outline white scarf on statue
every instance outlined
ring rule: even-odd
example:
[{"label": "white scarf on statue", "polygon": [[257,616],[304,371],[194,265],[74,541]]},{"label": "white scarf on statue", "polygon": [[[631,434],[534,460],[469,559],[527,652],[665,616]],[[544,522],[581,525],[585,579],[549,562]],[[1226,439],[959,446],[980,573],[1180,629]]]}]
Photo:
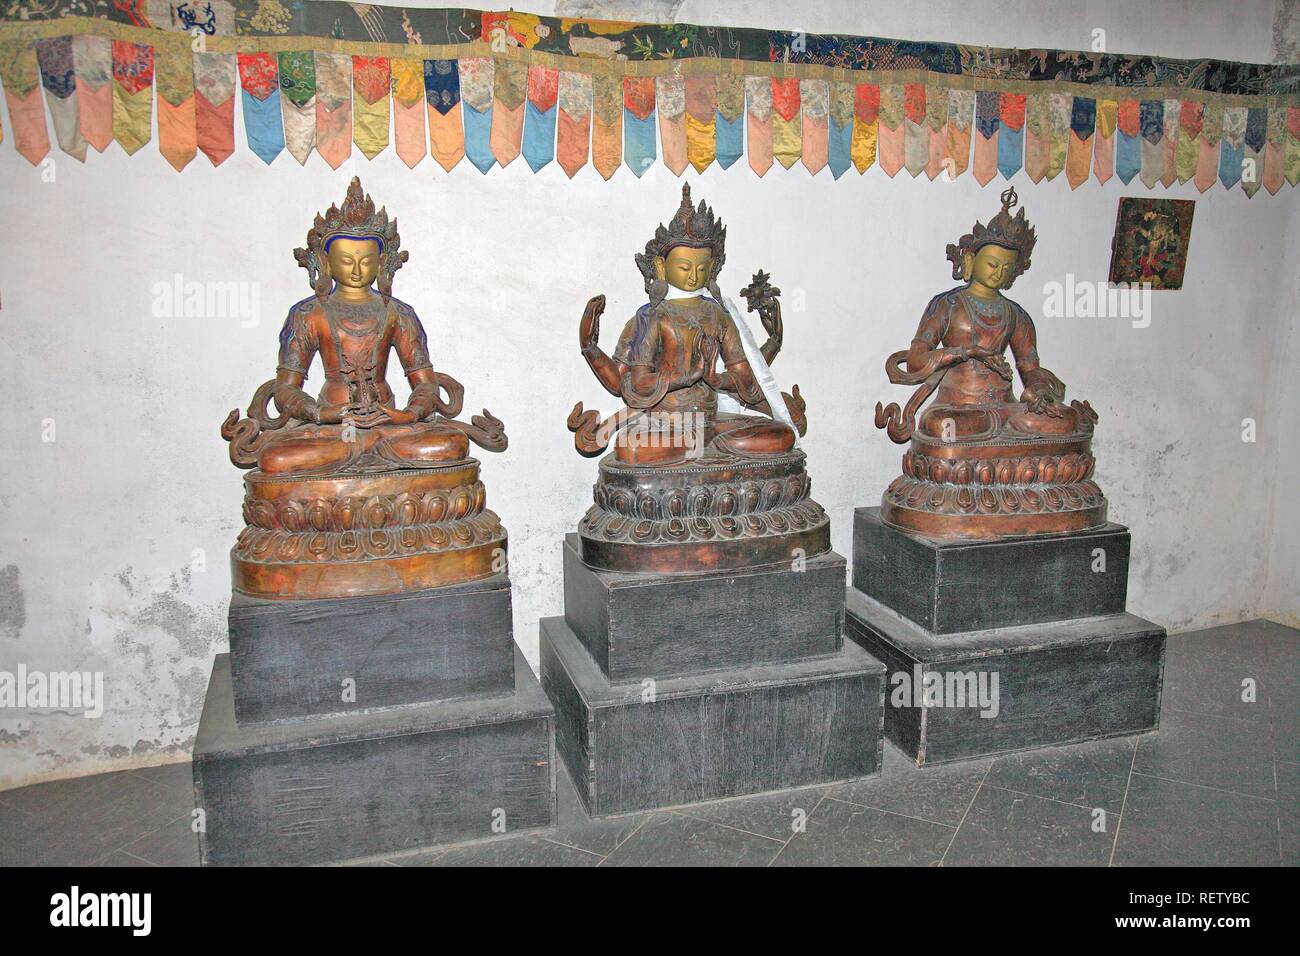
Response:
[{"label": "white scarf on statue", "polygon": [[[798,433],[789,414],[776,379],[762,353],[761,348],[748,324],[731,299],[724,297],[722,303],[739,335],[746,359],[775,419],[791,428],[798,445]],[[728,394],[718,393],[718,411],[726,413],[748,413],[752,411]],[[706,295],[705,291],[687,292],[669,285],[665,299],[671,300],[702,297]]]}]

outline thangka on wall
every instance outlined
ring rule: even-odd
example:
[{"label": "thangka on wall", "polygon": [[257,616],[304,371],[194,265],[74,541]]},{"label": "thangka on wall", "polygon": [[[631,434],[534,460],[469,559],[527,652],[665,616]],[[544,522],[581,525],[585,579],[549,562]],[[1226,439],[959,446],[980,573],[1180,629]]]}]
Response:
[{"label": "thangka on wall", "polygon": [[838,178],[850,169],[935,178],[970,174],[982,185],[1023,171],[1034,184],[1063,174],[1073,188],[1093,176],[1169,186],[1178,181],[1273,193],[1300,177],[1300,67],[1073,51],[1003,49],[943,43],[682,24],[642,24],[459,9],[417,9],[323,0],[9,0],[0,11],[0,77],[8,110],[8,135],[22,156],[38,164],[55,143],[78,160],[114,141],[131,154],[151,141],[155,109],[159,150],[180,171],[201,152],[216,166],[235,151],[235,104],[242,110],[248,149],[269,164],[284,152],[304,164],[313,151],[335,169],[358,147],[370,159],[390,146],[412,168],[430,157],[447,171],[466,160],[482,173],[522,158],[535,172],[555,161],[570,178],[589,163],[607,180],[624,165],[636,177],[659,161],[676,174],[740,161],[761,177],[776,163]]},{"label": "thangka on wall", "polygon": [[1195,203],[1190,200],[1157,199],[1138,197],[1125,197],[1120,200],[1113,245],[1109,279],[1111,283],[1141,283],[1153,289],[1181,289],[1183,281]]}]

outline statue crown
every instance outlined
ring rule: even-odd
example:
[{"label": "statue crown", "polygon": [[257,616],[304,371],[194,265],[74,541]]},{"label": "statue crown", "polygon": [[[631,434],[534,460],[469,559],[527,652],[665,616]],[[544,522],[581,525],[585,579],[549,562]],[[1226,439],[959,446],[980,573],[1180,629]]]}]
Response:
[{"label": "statue crown", "polygon": [[635,255],[636,263],[646,281],[646,288],[649,293],[654,283],[654,259],[665,256],[674,247],[709,248],[713,262],[710,280],[713,284],[725,260],[726,227],[703,200],[693,207],[689,184],[683,184],[681,202],[675,214],[667,225],[660,224],[651,240],[646,244],[644,254]]},{"label": "statue crown", "polygon": [[1017,252],[1018,258],[1006,283],[1007,287],[1029,267],[1031,254],[1036,242],[1036,231],[1028,221],[1023,206],[1013,217],[1010,211],[1018,205],[1018,195],[1013,186],[1001,193],[1002,208],[989,222],[987,226],[977,221],[971,232],[962,237],[957,243],[947,245],[947,258],[953,265],[953,278],[961,278],[963,274],[963,257],[967,254],[973,254],[986,245],[995,245]]},{"label": "statue crown", "polygon": [[373,199],[364,192],[358,177],[352,177],[342,207],[332,204],[323,215],[317,214],[307,237],[307,247],[294,249],[295,260],[309,272],[309,278],[318,297],[325,299],[333,285],[321,265],[331,240],[338,237],[375,240],[381,248],[381,264],[375,285],[386,302],[390,298],[393,275],[409,257],[409,252],[400,249],[400,238],[395,217],[390,220],[384,208],[376,209]]}]

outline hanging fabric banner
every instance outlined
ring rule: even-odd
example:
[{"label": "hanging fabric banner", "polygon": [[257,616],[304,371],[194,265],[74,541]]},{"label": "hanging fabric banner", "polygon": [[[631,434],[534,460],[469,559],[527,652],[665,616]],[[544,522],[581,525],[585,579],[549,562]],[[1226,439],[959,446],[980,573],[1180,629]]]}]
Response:
[{"label": "hanging fabric banner", "polygon": [[[73,38],[73,53],[81,132],[87,143],[99,152],[103,152],[112,140],[112,43],[107,37],[81,35]],[[186,61],[183,68],[192,89],[192,75],[185,52]]]},{"label": "hanging fabric banner", "polygon": [[628,77],[623,80],[624,132],[624,162],[638,179],[656,160],[655,103],[656,89],[655,79],[649,77]]},{"label": "hanging fabric banner", "polygon": [[285,148],[279,93],[278,60],[271,53],[238,53],[237,62],[246,137],[251,151],[269,165]]},{"label": "hanging fabric banner", "polygon": [[1177,178],[1180,183],[1185,183],[1192,179],[1195,174],[1199,156],[1199,138],[1202,126],[1204,104],[1196,101],[1182,100],[1179,111],[1179,134],[1175,150],[1175,162]]},{"label": "hanging fabric banner", "polygon": [[905,160],[904,100],[904,87],[900,84],[887,84],[881,86],[881,91],[878,130],[878,160],[881,168],[891,179],[903,167]]},{"label": "hanging fabric banner", "polygon": [[1226,188],[1231,188],[1241,181],[1243,169],[1244,149],[1244,138],[1246,126],[1247,110],[1242,107],[1227,107],[1222,112],[1222,126],[1218,178]]},{"label": "hanging fabric banner", "polygon": [[1004,93],[998,98],[999,114],[997,153],[997,167],[1004,179],[1009,179],[1023,167],[1025,154],[1025,128],[1027,112],[1026,96],[1022,94]]},{"label": "hanging fabric banner", "polygon": [[676,176],[681,176],[688,162],[686,143],[685,97],[685,80],[681,74],[674,72],[656,79],[656,105],[663,161],[666,167]]},{"label": "hanging fabric banner", "polygon": [[[558,71],[538,67],[530,68],[526,63],[507,60],[497,62],[494,81],[491,135],[491,148],[498,164],[504,168],[520,155],[526,126],[527,101],[532,94],[534,83],[539,88],[539,100],[554,102],[554,96],[546,93],[548,73],[558,83]],[[553,116],[550,125],[550,143],[553,144]]]},{"label": "hanging fabric banner", "polygon": [[308,51],[291,51],[278,54],[278,73],[281,92],[282,125],[287,150],[300,165],[304,164],[316,144],[316,116],[317,93],[314,55]]},{"label": "hanging fabric banner", "polygon": [[15,145],[19,153],[33,165],[39,164],[49,152],[50,146],[41,99],[41,77],[34,45],[16,40],[9,40],[0,45],[0,80],[3,84]]},{"label": "hanging fabric banner", "polygon": [[1094,156],[1094,170],[1098,182],[1103,184],[1109,180],[1114,173],[1115,139],[1118,126],[1118,102],[1112,99],[1103,99],[1097,103],[1097,131],[1095,135]]},{"label": "hanging fabric banner", "polygon": [[1027,96],[1024,141],[1024,170],[1032,182],[1039,183],[1047,176],[1051,165],[1052,107],[1050,95],[1046,93],[1035,93]]},{"label": "hanging fabric banner", "polygon": [[[427,155],[425,128],[426,99],[424,80],[425,61],[404,57],[391,59],[392,89],[393,135],[395,152],[408,168],[415,168]],[[454,63],[450,69],[454,73]]]},{"label": "hanging fabric banner", "polygon": [[971,147],[971,134],[975,109],[976,95],[975,90],[950,90],[948,96],[948,119],[946,127],[946,156],[949,175],[954,179],[963,174],[969,166]]},{"label": "hanging fabric banner", "polygon": [[[466,122],[463,118],[464,105],[462,101],[462,66],[452,59],[423,60],[423,72],[430,155],[446,171],[451,171],[466,155]],[[491,159],[490,149],[485,141],[483,146],[486,156]],[[484,99],[490,104],[490,92]]]},{"label": "hanging fabric banner", "polygon": [[639,176],[657,160],[675,174],[735,166],[744,152],[754,173],[763,177],[774,162],[815,175],[826,165],[837,180],[851,166],[952,178],[969,168],[981,185],[1025,171],[1030,182],[1051,181],[1064,171],[1072,189],[1091,176],[1154,188],[1186,181],[1273,194],[1291,180],[1295,142],[1290,130],[1291,110],[1300,109],[1300,66],[1047,49],[1017,49],[684,23],[628,23],[507,11],[386,7],[380,4],[293,4],[222,0],[203,8],[148,0],[20,0],[0,10],[0,77],[9,109],[8,138],[28,161],[43,162],[53,138],[62,152],[81,160],[114,138],[131,154],[151,138],[155,79],[159,149],[174,169],[183,170],[200,148],[216,164],[233,151],[237,99],[245,132],[238,144],[270,164],[283,148],[303,164],[314,148],[336,169],[357,149],[375,159],[390,143],[411,169],[431,152],[445,170],[467,155],[483,173],[526,152],[529,166],[540,170],[555,158],[569,176],[590,162],[607,179],[624,162]]},{"label": "hanging fabric banner", "polygon": [[1180,123],[1181,101],[1177,99],[1166,98],[1163,105],[1164,119],[1164,135],[1161,142],[1163,155],[1163,170],[1159,181],[1167,188],[1173,185],[1177,179],[1176,159],[1177,155],[1177,143],[1181,127]]},{"label": "hanging fabric banner", "polygon": [[[486,174],[496,162],[491,140],[494,106],[495,62],[492,58],[475,57],[458,60],[458,67],[464,128],[464,149],[466,158],[482,173]],[[522,112],[518,129],[522,132]]]},{"label": "hanging fabric banner", "polygon": [[1286,124],[1287,134],[1286,153],[1284,163],[1285,177],[1288,183],[1294,187],[1300,179],[1300,107],[1289,107],[1286,111]]},{"label": "hanging fabric banner", "polygon": [[685,115],[687,160],[697,173],[702,173],[715,161],[717,154],[717,93],[716,78],[710,74],[691,74],[684,77],[685,89]]},{"label": "hanging fabric banner", "polygon": [[1160,99],[1139,101],[1139,117],[1140,179],[1149,188],[1153,188],[1163,174],[1164,101]]},{"label": "hanging fabric banner", "polygon": [[923,83],[909,83],[903,87],[904,119],[904,167],[914,179],[926,167],[929,160],[929,133],[926,124],[926,90]]},{"label": "hanging fabric banner", "polygon": [[527,99],[523,129],[522,152],[531,169],[536,172],[551,162],[555,155],[556,115],[560,71],[535,66],[528,69],[527,80]]},{"label": "hanging fabric banner", "polygon": [[1218,175],[1219,151],[1223,125],[1223,109],[1216,104],[1207,103],[1202,113],[1200,144],[1196,170],[1193,180],[1199,191],[1205,192],[1216,182]]},{"label": "hanging fabric banner", "polygon": [[390,96],[392,83],[391,66],[388,57],[367,57],[354,55],[352,59],[353,101],[353,138],[356,145],[368,159],[372,159],[387,147],[389,140],[390,114]]},{"label": "hanging fabric banner", "polygon": [[784,168],[789,169],[801,158],[802,152],[801,84],[797,78],[772,78],[772,89],[773,156]]},{"label": "hanging fabric banner", "polygon": [[66,153],[85,163],[87,143],[81,129],[73,59],[73,39],[70,35],[36,41],[36,51],[46,102],[59,146]]},{"label": "hanging fabric banner", "polygon": [[763,76],[745,78],[747,113],[748,158],[749,166],[760,178],[766,174],[773,164],[774,154],[773,131],[773,91],[771,78]]},{"label": "hanging fabric banner", "polygon": [[834,82],[830,88],[830,108],[828,132],[828,162],[833,178],[837,179],[852,166],[851,153],[855,87],[851,82]]},{"label": "hanging fabric banner", "polygon": [[237,71],[236,56],[224,53],[206,52],[193,54],[194,68],[196,135],[198,149],[205,154],[214,166],[218,166],[234,152],[234,112]]},{"label": "hanging fabric banner", "polygon": [[852,133],[851,156],[855,167],[861,175],[876,162],[878,149],[878,130],[880,103],[880,87],[875,84],[860,84],[855,86],[853,135]]},{"label": "hanging fabric banner", "polygon": [[593,93],[591,74],[563,71],[559,76],[556,157],[561,167],[570,179],[588,162],[591,133],[591,120]]},{"label": "hanging fabric banner", "polygon": [[352,57],[342,54],[316,52],[314,62],[317,93],[316,104],[316,150],[332,169],[337,169],[351,156],[352,136]]},{"label": "hanging fabric banner", "polygon": [[1124,184],[1128,185],[1141,170],[1141,153],[1139,141],[1141,128],[1140,113],[1140,102],[1136,99],[1123,99],[1118,103],[1118,121],[1116,137],[1116,151],[1115,170],[1116,174]]},{"label": "hanging fabric banner", "polygon": [[[982,186],[987,185],[999,170],[1002,161],[1000,140],[1002,133],[1002,98],[995,91],[977,91],[975,102],[975,145],[972,171],[977,182]],[[1018,151],[1014,158],[1018,170],[1020,159]]]},{"label": "hanging fabric banner", "polygon": [[604,180],[609,180],[622,163],[623,79],[612,73],[599,73],[592,76],[592,92],[593,96],[591,150],[593,166]]},{"label": "hanging fabric banner", "polygon": [[155,52],[155,81],[157,89],[156,111],[160,153],[177,172],[181,172],[197,156],[197,119],[195,110],[193,61],[188,40],[183,38],[178,42],[159,45]]},{"label": "hanging fabric banner", "polygon": [[113,41],[113,119],[114,137],[128,154],[133,154],[150,140],[152,120],[153,47],[124,41]]},{"label": "hanging fabric banner", "polygon": [[745,107],[745,94],[744,77],[733,73],[724,73],[717,77],[716,150],[718,163],[724,169],[730,168],[743,154],[743,119]]},{"label": "hanging fabric banner", "polygon": [[1072,190],[1077,188],[1089,178],[1094,135],[1096,123],[1096,101],[1088,97],[1074,97],[1072,100],[1069,139],[1066,163],[1067,182]]},{"label": "hanging fabric banner", "polygon": [[800,109],[802,116],[802,162],[810,174],[815,175],[828,164],[829,83],[821,80],[801,80],[800,85]]}]

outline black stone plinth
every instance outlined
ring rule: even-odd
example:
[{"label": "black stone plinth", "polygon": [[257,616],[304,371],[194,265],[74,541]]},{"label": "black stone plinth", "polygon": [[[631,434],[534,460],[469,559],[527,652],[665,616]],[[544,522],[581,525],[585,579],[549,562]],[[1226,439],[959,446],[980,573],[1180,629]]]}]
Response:
[{"label": "black stone plinth", "polygon": [[[1155,730],[1158,725],[1166,634],[1163,628],[1128,613],[938,636],[850,588],[846,599],[846,635],[886,664],[885,732],[891,741],[921,765]],[[997,677],[996,708],[980,706],[978,695],[972,704],[970,688],[978,689],[981,674],[992,702],[993,674]],[[945,690],[929,707],[921,690],[927,680],[941,682]]]},{"label": "black stone plinth", "polygon": [[805,560],[796,568],[794,564],[695,574],[625,573],[594,569],[583,563],[577,534],[568,534],[564,543],[565,620],[609,680],[615,683],[693,674],[698,672],[836,655],[842,647],[842,615],[846,560],[832,551]]},{"label": "black stone plinth", "polygon": [[1095,531],[977,541],[939,541],[895,528],[881,521],[879,507],[854,509],[852,587],[937,635],[1117,613],[1125,611],[1130,544],[1129,530],[1113,523]]},{"label": "black stone plinth", "polygon": [[263,600],[235,593],[230,604],[229,627],[235,715],[240,724],[302,718],[467,697],[509,694],[515,686],[510,583],[505,573],[476,582],[399,594],[304,601]]},{"label": "black stone plinth", "polygon": [[513,661],[517,692],[507,695],[278,724],[242,725],[236,724],[228,655],[217,656],[192,757],[197,808],[204,812],[199,851],[204,865],[299,865],[341,861],[552,826],[555,812],[553,710],[522,656],[516,650]]},{"label": "black stone plinth", "polygon": [[879,662],[849,642],[833,657],[617,685],[611,684],[564,621],[557,617],[541,621],[540,645],[542,684],[556,708],[556,744],[589,814],[597,816],[865,777],[880,772],[883,669]]}]

